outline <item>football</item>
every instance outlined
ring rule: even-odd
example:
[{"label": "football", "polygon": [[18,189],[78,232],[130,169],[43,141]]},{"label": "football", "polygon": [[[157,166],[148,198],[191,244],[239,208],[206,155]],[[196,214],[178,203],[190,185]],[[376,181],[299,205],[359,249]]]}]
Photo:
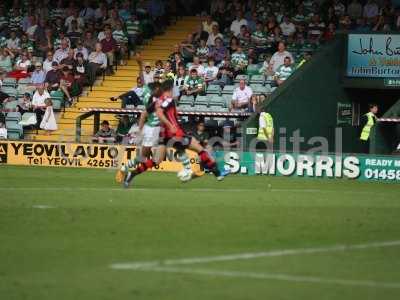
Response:
[{"label": "football", "polygon": [[191,170],[184,169],[182,170],[177,173],[177,177],[183,182],[186,182],[191,180],[192,179],[193,171]]}]

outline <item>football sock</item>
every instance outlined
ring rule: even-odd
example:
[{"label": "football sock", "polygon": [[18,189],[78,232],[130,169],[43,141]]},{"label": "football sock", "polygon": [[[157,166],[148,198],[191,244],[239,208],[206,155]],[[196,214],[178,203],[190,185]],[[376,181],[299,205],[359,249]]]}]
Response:
[{"label": "football sock", "polygon": [[205,150],[204,150],[199,153],[200,160],[203,165],[208,169],[216,176],[220,176],[220,172],[217,167],[216,163]]},{"label": "football sock", "polygon": [[156,165],[153,160],[149,159],[148,158],[145,162],[139,163],[139,164],[136,168],[136,169],[132,171],[132,175],[135,176],[140,174],[146,171],[146,170],[150,169]]},{"label": "football sock", "polygon": [[189,170],[191,170],[191,166],[189,157],[187,156],[186,152],[182,152],[177,155],[178,160],[182,163],[182,164],[184,168],[184,169]]}]

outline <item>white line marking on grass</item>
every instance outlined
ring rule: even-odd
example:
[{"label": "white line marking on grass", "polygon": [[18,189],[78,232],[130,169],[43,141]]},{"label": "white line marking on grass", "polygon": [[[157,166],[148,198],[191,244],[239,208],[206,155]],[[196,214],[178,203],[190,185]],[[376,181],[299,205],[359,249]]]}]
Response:
[{"label": "white line marking on grass", "polygon": [[183,268],[163,267],[151,267],[139,269],[141,271],[160,272],[184,274],[215,276],[230,277],[237,278],[260,279],[276,280],[294,282],[300,283],[327,284],[351,286],[382,288],[400,289],[400,283],[390,282],[381,282],[366,280],[352,280],[332,278],[324,278],[308,276],[303,276],[282,274],[250,272],[228,271],[220,270]]},{"label": "white line marking on grass", "polygon": [[175,259],[169,259],[157,261],[137,262],[114,263],[110,267],[113,269],[137,269],[158,267],[163,266],[186,265],[228,261],[246,260],[267,257],[273,257],[293,255],[336,252],[355,250],[374,248],[378,248],[400,246],[400,240],[395,241],[388,241],[349,245],[337,245],[325,247],[290,249],[280,250],[274,250],[262,252],[225,255],[203,257],[199,257]]},{"label": "white line marking on grass", "polygon": [[41,209],[50,209],[55,208],[55,206],[43,205],[33,205],[32,208]]}]

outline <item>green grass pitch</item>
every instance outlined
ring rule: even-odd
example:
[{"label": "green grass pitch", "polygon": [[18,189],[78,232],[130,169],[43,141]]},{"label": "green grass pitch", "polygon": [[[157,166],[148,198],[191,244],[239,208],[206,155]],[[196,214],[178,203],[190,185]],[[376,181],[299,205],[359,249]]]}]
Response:
[{"label": "green grass pitch", "polygon": [[[287,178],[232,176],[220,183],[209,175],[182,185],[174,174],[150,173],[138,178],[131,189],[125,190],[114,182],[114,172],[101,170],[1,166],[0,171],[0,299],[75,300],[123,299],[148,300],[185,300],[320,299],[361,300],[373,299],[400,300],[400,186],[395,184],[362,183],[350,180],[291,179]],[[117,269],[111,267],[122,263],[135,263],[140,265],[135,269]],[[349,248],[329,248],[336,245],[350,245]],[[243,253],[250,253],[249,259],[243,259]],[[181,258],[196,258],[186,262]],[[147,268],[143,262],[151,262]]]}]

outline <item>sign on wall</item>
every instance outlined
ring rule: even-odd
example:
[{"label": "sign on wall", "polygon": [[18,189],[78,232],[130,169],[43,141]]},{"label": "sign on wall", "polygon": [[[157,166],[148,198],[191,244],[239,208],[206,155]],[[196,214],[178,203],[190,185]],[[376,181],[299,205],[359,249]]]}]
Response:
[{"label": "sign on wall", "polygon": [[[6,141],[7,142],[0,142],[0,164],[39,166],[62,167],[95,168],[115,168],[119,166],[119,162],[125,162],[129,159],[133,159],[136,154],[136,146],[95,144],[57,143]],[[166,160],[156,169],[163,171],[178,171],[182,169],[182,164],[176,160],[175,151],[172,149],[167,149]],[[192,152],[188,152],[192,165],[198,165],[196,155]]]},{"label": "sign on wall", "polygon": [[264,152],[256,153],[246,152],[242,153],[232,152],[219,152],[217,154],[220,167],[225,167],[230,169],[232,173],[247,175],[272,176],[298,177],[317,178],[344,178],[367,181],[380,181],[385,182],[400,183],[400,157],[364,155],[314,155],[290,153],[270,153]]},{"label": "sign on wall", "polygon": [[388,78],[396,78],[400,77],[400,35],[396,34],[348,34],[348,40],[347,63],[347,76],[352,77]]}]

